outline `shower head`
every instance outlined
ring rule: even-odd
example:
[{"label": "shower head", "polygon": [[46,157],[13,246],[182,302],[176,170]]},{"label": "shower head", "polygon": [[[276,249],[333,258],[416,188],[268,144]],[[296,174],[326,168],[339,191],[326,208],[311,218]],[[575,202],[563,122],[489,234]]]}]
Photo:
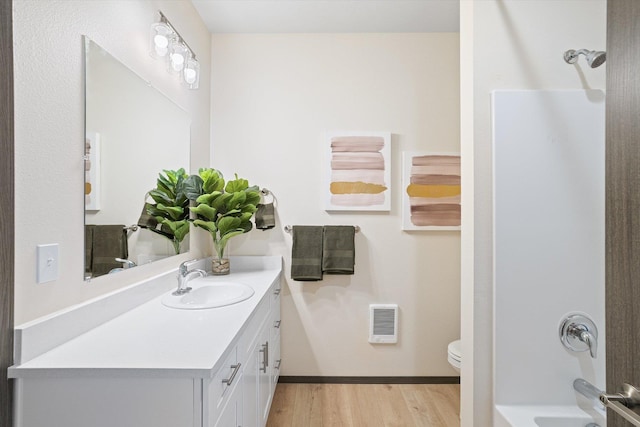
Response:
[{"label": "shower head", "polygon": [[602,51],[591,51],[584,49],[578,50],[569,50],[564,53],[564,59],[566,63],[572,64],[576,63],[580,54],[585,55],[588,65],[592,68],[596,68],[603,64],[606,60],[606,53]]}]

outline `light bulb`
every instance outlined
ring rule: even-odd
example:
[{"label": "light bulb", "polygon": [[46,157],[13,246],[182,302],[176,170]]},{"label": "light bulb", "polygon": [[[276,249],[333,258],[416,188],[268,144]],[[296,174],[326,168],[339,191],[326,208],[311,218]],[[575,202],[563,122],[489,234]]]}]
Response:
[{"label": "light bulb", "polygon": [[169,67],[170,71],[179,72],[183,70],[186,58],[188,51],[185,44],[178,40],[174,40],[170,43],[169,48],[170,62]]},{"label": "light bulb", "polygon": [[154,38],[154,41],[156,48],[161,48],[159,49],[167,48],[169,41],[166,35],[157,34]]},{"label": "light bulb", "polygon": [[175,53],[171,55],[171,60],[174,67],[177,70],[183,66],[184,62],[184,57],[181,55],[183,54]]},{"label": "light bulb", "polygon": [[158,22],[151,25],[151,56],[157,58],[165,58],[169,50],[168,47],[176,35],[172,28],[164,22]]},{"label": "light bulb", "polygon": [[200,67],[199,63],[193,56],[189,55],[185,64],[183,72],[183,80],[186,85],[191,89],[198,89],[199,85],[199,79]]},{"label": "light bulb", "polygon": [[184,70],[184,76],[185,80],[188,84],[192,84],[195,82],[196,78],[196,71],[188,68]]}]

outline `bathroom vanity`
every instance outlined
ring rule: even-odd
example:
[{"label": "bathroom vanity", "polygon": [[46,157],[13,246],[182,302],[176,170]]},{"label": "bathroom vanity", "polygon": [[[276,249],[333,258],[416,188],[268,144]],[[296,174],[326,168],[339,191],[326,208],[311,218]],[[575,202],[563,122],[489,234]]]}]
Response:
[{"label": "bathroom vanity", "polygon": [[19,327],[16,331],[16,365],[9,369],[9,376],[15,379],[15,426],[21,427],[63,426],[68,427],[206,427],[265,426],[280,369],[280,300],[282,261],[280,257],[232,257],[233,274],[218,279],[225,282],[234,281],[251,286],[255,292],[248,300],[227,306],[201,310],[186,310],[167,307],[160,300],[177,285],[175,270],[58,314]]}]

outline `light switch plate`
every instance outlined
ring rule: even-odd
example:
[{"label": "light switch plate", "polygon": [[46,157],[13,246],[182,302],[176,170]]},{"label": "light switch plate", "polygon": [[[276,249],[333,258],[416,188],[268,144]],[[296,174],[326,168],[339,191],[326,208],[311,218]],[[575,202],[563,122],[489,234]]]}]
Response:
[{"label": "light switch plate", "polygon": [[58,279],[59,251],[59,244],[48,244],[46,245],[37,245],[37,268],[36,275],[37,283],[44,283],[54,281]]}]

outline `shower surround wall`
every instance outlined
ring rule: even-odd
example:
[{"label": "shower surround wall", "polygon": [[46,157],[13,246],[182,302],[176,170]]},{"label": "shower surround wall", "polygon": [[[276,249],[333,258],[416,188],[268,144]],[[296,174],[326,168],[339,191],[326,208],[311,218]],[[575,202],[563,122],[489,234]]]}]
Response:
[{"label": "shower surround wall", "polygon": [[[463,189],[462,211],[461,325],[462,347],[465,359],[461,374],[461,427],[491,426],[493,409],[492,393],[493,385],[493,237],[492,142],[491,93],[495,90],[605,89],[606,67],[591,69],[582,61],[575,65],[565,64],[562,53],[568,49],[606,49],[606,0],[461,0],[460,46],[461,50],[461,140]],[[540,284],[541,293],[552,294],[554,290]]]},{"label": "shower surround wall", "polygon": [[[575,378],[583,378],[603,389],[605,385],[604,265],[604,92],[595,90],[587,91],[498,91],[493,94],[494,152],[494,397],[496,405],[575,405],[577,400],[571,384]],[[564,348],[559,341],[558,326],[565,313],[578,311],[590,315],[599,330],[597,358],[592,359],[588,352],[575,353]]]}]

